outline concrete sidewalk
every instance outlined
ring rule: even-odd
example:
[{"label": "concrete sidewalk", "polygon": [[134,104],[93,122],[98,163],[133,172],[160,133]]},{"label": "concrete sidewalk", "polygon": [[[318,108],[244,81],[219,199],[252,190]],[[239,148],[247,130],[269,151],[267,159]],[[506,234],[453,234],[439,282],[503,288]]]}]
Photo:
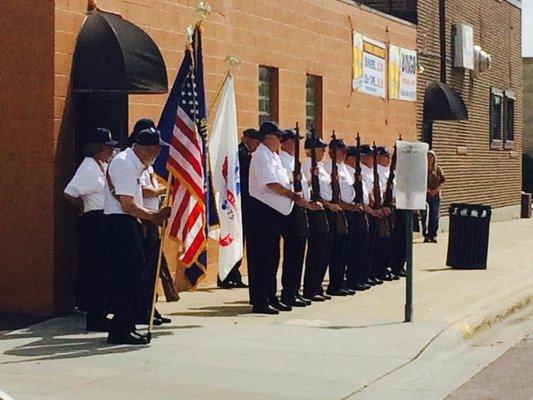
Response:
[{"label": "concrete sidewalk", "polygon": [[83,334],[83,318],[77,317],[53,319],[0,337],[0,387],[17,399],[209,399],[437,399],[441,399],[500,356],[533,328],[533,318],[523,318],[514,323],[515,328],[502,330],[503,340],[495,336],[501,320],[512,321],[514,312],[523,307],[525,313],[533,295],[533,219],[492,224],[489,266],[486,271],[458,271],[445,268],[446,238],[442,237],[439,244],[415,244],[414,324],[403,324],[405,280],[388,283],[352,297],[339,298],[276,316],[249,315],[247,290],[224,290],[204,286],[194,293],[183,293],[181,302],[157,305],[161,311],[173,316],[173,325],[157,329],[150,347],[107,346],[103,334]]}]

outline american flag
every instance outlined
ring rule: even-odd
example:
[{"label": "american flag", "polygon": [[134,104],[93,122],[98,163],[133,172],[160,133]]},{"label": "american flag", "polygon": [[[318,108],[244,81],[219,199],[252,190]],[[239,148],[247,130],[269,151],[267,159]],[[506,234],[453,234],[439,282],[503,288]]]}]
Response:
[{"label": "american flag", "polygon": [[172,186],[170,191],[172,212],[168,224],[169,235],[181,243],[183,250],[180,254],[180,260],[186,267],[185,275],[193,287],[197,285],[198,280],[205,275],[207,260],[207,218],[206,207],[208,196],[206,180],[206,150],[205,145],[206,125],[205,98],[203,82],[203,65],[201,61],[201,46],[199,30],[195,30],[194,40],[192,46],[193,50],[187,49],[181,66],[162,114],[159,124],[163,139],[170,143],[168,151],[162,151],[154,165],[154,169],[160,176],[167,177],[169,172],[173,176]]}]

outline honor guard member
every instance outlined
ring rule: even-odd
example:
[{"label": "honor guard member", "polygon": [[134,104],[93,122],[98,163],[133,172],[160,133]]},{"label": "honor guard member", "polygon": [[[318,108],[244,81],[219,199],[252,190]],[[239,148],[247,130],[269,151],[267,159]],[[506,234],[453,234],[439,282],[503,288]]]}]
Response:
[{"label": "honor guard member", "polygon": [[[297,307],[304,307],[311,304],[310,300],[303,297],[299,292],[301,284],[306,243],[309,232],[307,220],[306,210],[318,210],[322,208],[318,203],[310,203],[310,192],[307,180],[301,173],[299,177],[301,184],[301,194],[306,202],[304,207],[294,205],[292,212],[286,219],[282,229],[283,245],[282,283],[281,302],[290,306]],[[284,131],[281,141],[280,159],[290,179],[291,189],[295,190],[294,184],[295,164],[295,151],[297,140],[296,133],[292,128]]]},{"label": "honor guard member", "polygon": [[[252,154],[257,148],[260,143],[260,132],[253,128],[244,130],[242,140],[238,147],[241,196],[241,204],[243,231],[243,242],[245,246],[249,222],[249,208],[250,198],[248,186],[249,178],[249,171]],[[242,260],[237,262],[224,281],[220,281],[220,277],[217,277],[217,286],[223,288],[245,288],[248,286],[243,283],[241,274],[239,270]]]},{"label": "honor guard member", "polygon": [[[356,294],[354,290],[350,290],[346,287],[345,282],[346,262],[348,239],[348,235],[340,235],[335,232],[335,229],[331,229],[329,244],[330,248],[329,267],[329,284],[326,293],[332,296],[343,296]],[[340,192],[340,206],[346,211],[345,215],[354,210],[353,203],[355,196],[355,192],[353,186],[354,182],[353,175],[350,175],[344,162],[346,158],[347,152],[346,145],[342,139],[331,139],[329,146],[329,151],[330,161],[324,163],[324,167],[327,173],[331,176],[332,170],[332,163],[333,157],[335,157],[337,169]],[[330,226],[334,226],[335,222],[334,218],[334,214],[330,211]]]},{"label": "honor guard member", "polygon": [[114,157],[108,168],[104,213],[106,217],[107,235],[111,251],[110,258],[110,266],[114,280],[117,299],[107,343],[114,344],[131,344],[135,345],[148,344],[150,340],[136,331],[135,322],[142,311],[145,286],[145,265],[142,241],[142,226],[139,219],[147,220],[159,226],[170,216],[170,208],[166,207],[159,211],[150,210],[144,207],[141,182],[141,178],[143,171],[153,164],[162,146],[169,146],[160,139],[160,132],[153,128],[141,130],[136,137],[132,148],[128,148]]},{"label": "honor guard member", "polygon": [[[387,281],[391,281],[397,278],[391,274],[392,256],[391,248],[392,244],[391,237],[385,238],[378,238],[378,249],[376,252],[379,256],[379,272],[378,277],[382,280]],[[387,148],[383,146],[378,146],[377,149],[378,155],[377,159],[378,165],[378,173],[380,184],[381,194],[381,198],[384,199],[390,170],[391,159],[390,154]],[[391,209],[387,207],[383,207],[383,218],[387,219],[391,233],[393,230],[393,219],[391,215]]]},{"label": "honor guard member", "polygon": [[[368,220],[366,214],[368,212],[373,212],[370,206],[369,193],[370,188],[361,175],[358,179],[361,179],[362,199],[358,199],[354,189],[354,200],[353,209],[347,213],[349,232],[346,265],[346,284],[349,289],[359,291],[367,290],[371,287],[367,283],[369,276],[369,233]],[[348,172],[352,177],[355,185],[355,177],[357,162],[357,149],[354,145],[347,148],[347,156],[345,162]]]},{"label": "honor guard member", "polygon": [[90,331],[107,332],[109,328],[109,321],[106,317],[108,312],[108,286],[109,277],[107,273],[106,255],[104,233],[104,195],[107,166],[118,143],[112,139],[110,130],[103,128],[97,128],[89,133],[85,152],[86,156],[64,191],[65,196],[82,214],[78,221],[77,227],[78,235],[78,306],[86,311],[86,329]]},{"label": "honor guard member", "polygon": [[276,314],[280,311],[290,311],[292,307],[279,301],[276,295],[276,276],[280,255],[280,236],[285,217],[291,213],[294,203],[302,205],[306,202],[301,196],[291,190],[289,178],[278,154],[280,147],[280,139],[283,133],[274,122],[264,122],[260,128],[262,142],[253,154],[250,165],[249,176],[250,210],[249,231],[247,237],[247,247],[249,282],[250,302],[253,313]]},{"label": "honor guard member", "polygon": [[[328,241],[330,228],[327,221],[324,210],[308,212],[310,232],[308,240],[308,248],[305,260],[305,267],[303,291],[303,297],[316,302],[322,302],[331,298],[329,295],[325,294],[322,285],[329,261],[329,250]],[[323,160],[325,155],[325,149],[328,145],[319,138],[314,138],[307,137],[304,146],[307,157],[301,167],[307,181],[312,184],[313,173],[319,182],[320,197],[319,203],[329,210],[332,206],[331,203],[332,198],[331,177],[324,168]],[[312,167],[311,153],[314,148],[317,164],[316,168],[313,172]]]},{"label": "honor guard member", "polygon": [[[372,258],[375,254],[374,247],[378,233],[378,228],[377,219],[381,218],[382,214],[380,210],[374,210],[372,207],[371,210],[367,210],[367,214],[369,223],[369,258],[368,269],[369,277],[367,283],[372,286],[383,284],[383,281],[377,277],[378,267],[374,265],[375,260]],[[373,191],[374,180],[373,173],[373,149],[368,145],[360,145],[361,157],[361,164],[363,181],[369,190],[369,194],[370,204],[373,204],[374,200]]]},{"label": "honor guard member", "polygon": [[[146,274],[143,307],[140,314],[137,319],[137,324],[144,324],[148,325],[150,316],[157,270],[157,265],[159,261],[159,255],[160,239],[158,226],[149,221],[150,220],[141,220],[143,227],[143,250],[145,261],[145,266]],[[154,175],[154,170],[151,165],[141,174],[141,183],[144,207],[153,211],[158,211],[160,207],[160,197],[166,193],[166,187],[160,186],[157,179]],[[132,146],[135,142],[138,135],[142,130],[151,128],[156,129],[153,120],[144,118],[137,121],[129,138]],[[159,325],[172,322],[169,318],[164,318],[156,308],[154,315],[153,325]],[[166,262],[163,258],[162,262]]]}]

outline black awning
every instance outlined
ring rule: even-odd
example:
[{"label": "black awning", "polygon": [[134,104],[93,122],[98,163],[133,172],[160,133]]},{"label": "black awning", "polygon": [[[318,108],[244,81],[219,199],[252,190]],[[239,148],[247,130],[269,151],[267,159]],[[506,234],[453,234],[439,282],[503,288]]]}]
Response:
[{"label": "black awning", "polygon": [[84,22],[78,35],[74,58],[73,75],[73,87],[75,92],[118,92],[135,94],[152,93],[164,93],[168,91],[167,71],[161,53],[152,39],[141,29],[135,25],[125,20],[119,15],[96,10],[89,13]]},{"label": "black awning", "polygon": [[431,81],[426,87],[424,103],[424,121],[451,120],[468,120],[468,111],[464,102],[460,95],[454,91],[447,85],[441,82]]}]

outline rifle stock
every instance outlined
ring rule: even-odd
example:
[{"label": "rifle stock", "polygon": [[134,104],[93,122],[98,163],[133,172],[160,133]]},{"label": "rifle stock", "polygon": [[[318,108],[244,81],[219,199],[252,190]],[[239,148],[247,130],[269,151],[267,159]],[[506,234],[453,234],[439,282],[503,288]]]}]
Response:
[{"label": "rifle stock", "polygon": [[361,144],[360,134],[357,132],[356,141],[356,162],[354,178],[354,182],[355,198],[354,202],[357,204],[361,204],[364,202],[363,183],[362,181],[361,158],[360,148]]},{"label": "rifle stock", "polygon": [[[296,122],[295,133],[296,133],[295,142],[294,164],[293,177],[293,188],[296,193],[302,193],[302,175],[301,171],[300,150],[300,143],[299,126]],[[309,234],[309,225],[306,211],[301,207],[295,204],[294,203],[295,222],[296,234],[300,237],[307,237]]]},{"label": "rifle stock", "polygon": [[[316,235],[325,235],[329,234],[329,224],[325,210],[309,211],[309,219],[313,221],[313,222],[310,226],[311,231]],[[313,145],[311,148],[311,189],[312,187],[311,198],[311,202],[319,202],[321,198],[319,177],[317,173],[316,173],[318,165],[316,157],[316,149]],[[316,138],[316,132],[314,127],[311,127],[310,132],[311,141],[315,142]]]},{"label": "rifle stock", "polygon": [[[334,148],[331,154],[331,174],[332,196],[332,203],[340,205],[341,201],[341,196],[339,178],[338,170],[336,153],[337,149]],[[348,235],[348,228],[345,214],[342,210],[334,213],[335,223],[335,229],[337,235]],[[332,134],[332,140],[336,140],[335,130]]]},{"label": "rifle stock", "polygon": [[[374,200],[373,209],[378,210],[383,208],[381,194],[381,190],[380,186],[378,169],[377,152],[377,147],[374,141],[373,148],[373,176],[374,180],[373,187]],[[390,231],[387,219],[384,217],[378,220],[378,233],[380,238],[386,238],[390,237]]]}]

